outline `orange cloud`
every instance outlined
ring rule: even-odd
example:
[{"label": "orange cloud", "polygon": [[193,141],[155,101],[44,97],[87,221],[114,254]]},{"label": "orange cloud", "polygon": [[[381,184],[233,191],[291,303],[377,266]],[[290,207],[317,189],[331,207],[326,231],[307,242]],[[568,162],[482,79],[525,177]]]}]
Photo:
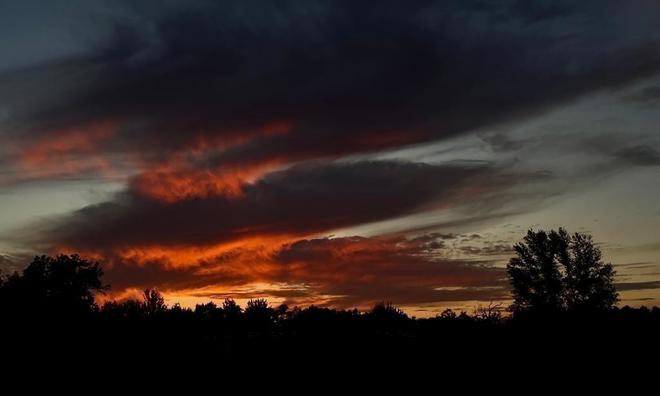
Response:
[{"label": "orange cloud", "polygon": [[69,156],[70,154],[87,153],[97,152],[99,144],[113,136],[115,124],[112,122],[99,122],[84,127],[67,129],[51,132],[47,136],[36,141],[23,150],[20,156],[21,162],[27,166],[39,165],[60,158]]},{"label": "orange cloud", "polygon": [[[138,172],[135,182],[138,191],[147,196],[166,202],[175,202],[179,200],[219,195],[230,196],[240,195],[242,185],[250,182],[284,161],[278,160],[269,160],[232,167],[206,166],[205,162],[212,156],[230,148],[246,144],[253,140],[289,134],[294,125],[289,121],[277,120],[253,128],[227,130],[220,128],[198,129],[163,160],[154,163],[151,151],[125,147],[127,137],[118,135],[118,122],[105,120],[41,133],[39,138],[27,141],[13,148],[17,168],[21,180],[44,179],[55,177],[78,175],[87,172],[96,172],[108,175],[118,167],[125,167],[123,174]],[[122,164],[110,157],[114,148],[108,145],[115,140],[123,144],[121,151]]]},{"label": "orange cloud", "polygon": [[171,302],[193,303],[229,297],[240,299],[267,297],[273,302],[298,305],[321,304],[340,306],[367,306],[382,299],[401,304],[427,304],[448,301],[487,300],[506,296],[502,269],[493,267],[484,262],[450,259],[444,256],[443,236],[436,233],[419,237],[389,236],[366,238],[361,237],[298,239],[285,236],[263,238],[252,237],[236,242],[204,248],[137,248],[116,252],[106,259],[107,279],[114,286],[110,295],[121,299],[142,288],[157,287],[163,291]]},{"label": "orange cloud", "polygon": [[201,170],[193,169],[178,169],[176,165],[166,164],[146,171],[137,176],[132,183],[133,188],[140,194],[161,201],[171,203],[183,200],[197,198],[204,198],[216,196],[237,197],[242,195],[242,189],[245,184],[253,182],[261,176],[276,169],[282,164],[278,161],[274,160],[263,163],[247,166],[240,168],[226,168]]},{"label": "orange cloud", "polygon": [[[322,303],[339,306],[364,306],[383,299],[402,304],[422,304],[443,301],[465,301],[479,297],[488,300],[506,293],[502,285],[502,270],[489,266],[488,258],[469,260],[448,256],[443,235],[318,238],[339,228],[413,212],[433,202],[452,203],[465,192],[474,193],[469,187],[488,179],[491,174],[488,167],[390,162],[381,161],[298,165],[268,175],[251,184],[238,184],[243,195],[229,198],[226,191],[213,186],[203,186],[191,195],[180,194],[166,195],[159,201],[135,193],[141,177],[135,178],[130,188],[112,201],[88,207],[67,218],[46,233],[58,244],[82,249],[105,259],[108,280],[117,296],[130,289],[156,287],[169,295],[190,301],[201,298],[250,297],[268,296],[292,304]],[[203,162],[209,150],[203,147],[200,159],[177,153],[167,165],[176,171]],[[163,191],[172,192],[167,175],[152,181],[163,184]]]},{"label": "orange cloud", "polygon": [[253,182],[261,176],[278,168],[285,160],[274,158],[250,163],[239,166],[220,166],[206,165],[210,157],[225,150],[248,142],[254,139],[287,134],[292,130],[292,123],[285,121],[275,121],[258,128],[242,131],[228,131],[220,137],[202,133],[189,145],[173,154],[165,161],[149,168],[140,173],[132,182],[132,187],[140,194],[160,201],[171,203],[187,199],[211,197],[215,196],[238,197],[242,195],[242,188],[245,184]]},{"label": "orange cloud", "polygon": [[116,123],[111,121],[102,121],[79,127],[53,131],[49,132],[41,138],[18,150],[17,159],[18,164],[23,171],[27,173],[27,178],[40,178],[65,175],[73,175],[88,171],[108,171],[112,165],[102,153],[102,145],[112,138],[116,131]]},{"label": "orange cloud", "polygon": [[113,254],[117,259],[143,265],[156,262],[167,268],[180,268],[199,267],[210,261],[220,262],[225,261],[231,261],[233,266],[241,261],[251,265],[258,265],[258,260],[268,260],[269,255],[286,243],[296,239],[288,235],[266,236],[251,235],[251,236],[235,241],[208,246],[191,246],[187,247],[167,246],[132,247],[118,250]]}]

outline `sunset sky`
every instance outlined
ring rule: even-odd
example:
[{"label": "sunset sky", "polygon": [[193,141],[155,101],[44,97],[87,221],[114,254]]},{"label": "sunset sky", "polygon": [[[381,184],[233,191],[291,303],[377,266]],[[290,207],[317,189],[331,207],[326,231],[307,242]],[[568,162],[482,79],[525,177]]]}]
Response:
[{"label": "sunset sky", "polygon": [[660,305],[660,0],[514,1],[139,1],[125,0],[0,1],[0,269],[5,273],[23,268],[34,254],[74,253],[103,262],[111,292],[105,298],[127,298],[147,287],[157,287],[171,302],[189,306],[212,299],[266,297],[273,304],[367,307],[380,300],[390,301],[417,316],[433,315],[446,307],[465,309],[510,299],[505,269],[512,247],[529,228],[558,228],[591,233],[615,267],[622,305]]}]

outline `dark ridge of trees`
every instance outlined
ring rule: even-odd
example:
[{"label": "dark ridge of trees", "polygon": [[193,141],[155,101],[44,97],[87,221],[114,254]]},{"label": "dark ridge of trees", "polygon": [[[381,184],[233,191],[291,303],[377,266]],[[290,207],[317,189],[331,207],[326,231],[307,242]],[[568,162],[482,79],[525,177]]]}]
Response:
[{"label": "dark ridge of trees", "polygon": [[660,308],[617,308],[612,266],[603,262],[600,251],[588,235],[560,231],[530,231],[521,243],[515,246],[516,256],[509,261],[508,269],[515,303],[507,308],[499,304],[477,307],[472,313],[444,310],[432,318],[416,319],[390,303],[382,301],[366,312],[311,306],[306,308],[270,305],[266,299],[251,299],[243,309],[233,299],[196,305],[193,309],[177,305],[167,306],[160,292],[147,288],[139,300],[109,301],[98,307],[94,296],[107,290],[101,279],[103,272],[99,264],[74,255],[39,256],[20,274],[0,277],[0,336],[11,334],[1,339],[23,340],[14,345],[47,348],[102,347],[108,354],[116,351],[173,352],[216,354],[227,359],[252,356],[361,354],[388,357],[426,354],[431,352],[449,354],[468,348],[494,355],[516,351],[526,353],[539,347],[565,349],[570,345],[605,352],[612,348],[612,337],[657,345],[660,326]]}]

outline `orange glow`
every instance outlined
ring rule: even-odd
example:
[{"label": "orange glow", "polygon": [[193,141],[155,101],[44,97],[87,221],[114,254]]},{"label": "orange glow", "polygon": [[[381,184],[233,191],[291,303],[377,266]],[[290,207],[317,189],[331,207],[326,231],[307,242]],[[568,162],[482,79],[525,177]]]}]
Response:
[{"label": "orange glow", "polygon": [[273,255],[284,245],[298,239],[293,236],[280,235],[276,236],[254,236],[231,242],[202,247],[195,246],[185,247],[156,246],[144,247],[132,247],[109,252],[76,249],[59,245],[52,250],[70,255],[77,251],[81,256],[103,263],[108,273],[117,265],[125,265],[141,267],[152,266],[157,266],[165,270],[186,270],[194,273],[195,277],[215,276],[240,280],[240,283],[259,282],[270,282],[277,277],[278,265],[273,262]]},{"label": "orange glow", "polygon": [[198,198],[205,198],[215,196],[240,197],[243,193],[243,186],[256,180],[263,175],[278,168],[281,163],[277,161],[272,161],[249,166],[242,168],[216,169],[210,170],[176,169],[177,166],[165,165],[143,172],[133,182],[134,189],[141,194],[161,201],[170,203],[187,199]]},{"label": "orange glow", "polygon": [[[271,302],[286,301],[301,304],[337,301],[342,300],[342,285],[350,285],[354,288],[379,291],[393,288],[419,288],[423,298],[431,298],[437,290],[457,286],[483,287],[501,274],[490,269],[481,267],[462,268],[460,261],[452,262],[438,257],[434,247],[428,244],[429,239],[409,239],[399,236],[364,238],[357,237],[310,239],[303,240],[291,235],[252,237],[207,247],[132,247],[107,254],[106,269],[110,274],[116,265],[151,268],[171,274],[165,283],[158,284],[160,290],[172,301],[203,302],[211,298],[238,297],[248,298],[267,297]],[[139,287],[152,287],[157,285],[129,285],[113,290],[111,296],[117,298],[135,295]],[[95,257],[99,257],[99,253],[90,252]],[[90,253],[82,254],[89,257]]]},{"label": "orange glow", "polygon": [[252,264],[258,265],[258,260],[267,260],[270,254],[286,243],[296,238],[294,236],[253,236],[235,241],[209,246],[199,247],[195,246],[189,247],[156,246],[148,247],[133,247],[114,252],[118,259],[137,263],[141,265],[156,262],[169,268],[176,268],[197,267],[202,263],[231,253],[232,265],[237,264],[233,261],[248,261]]},{"label": "orange glow", "polygon": [[187,149],[200,153],[212,149],[221,149],[242,144],[259,137],[267,137],[285,135],[289,134],[293,128],[293,123],[286,120],[276,120],[257,128],[242,130],[223,130],[220,134],[218,130],[202,131]]},{"label": "orange glow", "polygon": [[[133,247],[105,253],[83,252],[84,257],[107,257],[101,260],[109,277],[115,270],[123,283],[100,297],[101,301],[131,298],[140,298],[140,289],[158,287],[170,305],[176,303],[189,307],[212,300],[232,298],[243,305],[250,298],[267,298],[271,304],[351,306],[368,307],[380,299],[390,297],[412,308],[417,303],[433,302],[440,292],[445,299],[447,290],[472,288],[487,289],[502,275],[500,270],[478,266],[465,266],[465,261],[454,261],[438,256],[438,245],[432,237],[409,238],[398,235],[374,237],[356,237],[304,239],[294,235],[254,236],[230,242],[208,246],[171,247],[167,246]],[[155,284],[149,284],[146,277],[134,284],[126,274],[140,274],[143,270],[145,274],[157,274]]]},{"label": "orange glow", "polygon": [[67,129],[55,131],[40,139],[20,151],[18,157],[18,162],[23,169],[31,172],[32,177],[41,177],[60,174],[75,174],[88,170],[107,171],[110,167],[109,161],[99,154],[99,146],[112,138],[115,133],[115,123],[107,121],[88,125],[84,127]]},{"label": "orange glow", "polygon": [[231,147],[246,143],[256,137],[265,137],[286,134],[290,132],[292,125],[289,121],[276,121],[256,129],[239,132],[235,131],[230,131],[219,137],[203,134],[197,137],[192,144],[170,156],[167,160],[146,170],[136,177],[133,182],[134,189],[143,195],[161,201],[170,203],[193,198],[205,198],[214,196],[239,197],[243,194],[243,186],[253,182],[263,175],[276,169],[284,163],[284,159],[274,158],[247,165],[200,167],[198,163],[204,163],[208,156],[219,153]]}]

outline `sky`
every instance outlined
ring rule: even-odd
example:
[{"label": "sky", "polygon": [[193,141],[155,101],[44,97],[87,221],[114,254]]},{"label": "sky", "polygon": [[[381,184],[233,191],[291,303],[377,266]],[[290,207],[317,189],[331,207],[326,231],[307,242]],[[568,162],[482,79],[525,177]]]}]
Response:
[{"label": "sky", "polygon": [[367,307],[379,301],[389,301],[417,316],[430,316],[447,307],[465,310],[510,299],[505,267],[513,246],[530,229],[557,229],[591,233],[616,271],[622,306],[660,305],[660,2],[656,0],[542,1],[280,1],[0,1],[0,268],[6,273],[23,268],[35,254],[77,253],[103,263],[110,291],[104,298],[129,298],[145,288],[159,288],[169,302],[190,306],[207,300],[266,298],[273,304]]}]

